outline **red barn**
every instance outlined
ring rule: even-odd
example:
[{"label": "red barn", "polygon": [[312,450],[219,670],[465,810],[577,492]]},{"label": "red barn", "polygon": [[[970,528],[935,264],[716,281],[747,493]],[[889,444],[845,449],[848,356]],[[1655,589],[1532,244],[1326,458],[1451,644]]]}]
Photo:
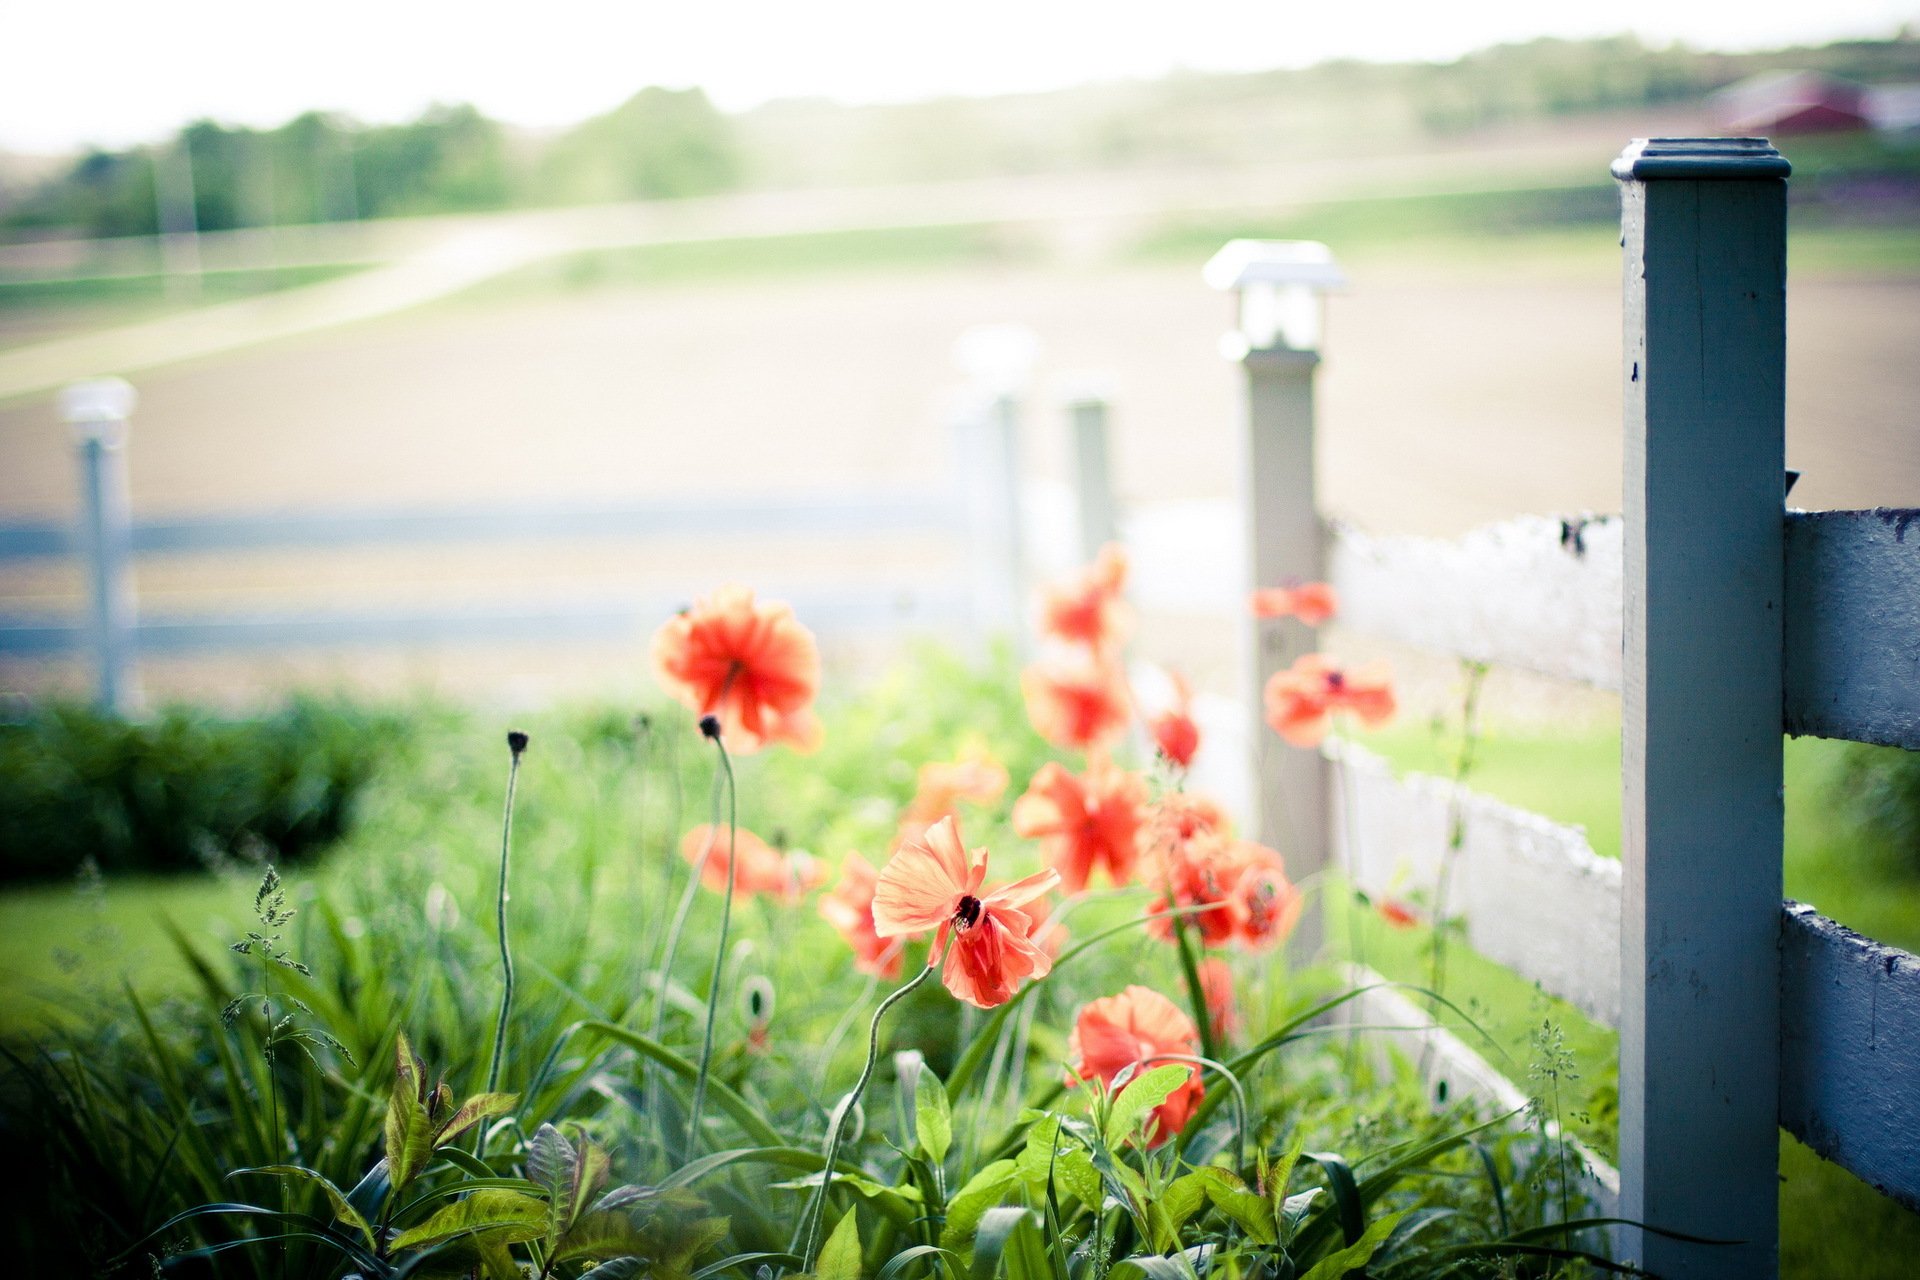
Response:
[{"label": "red barn", "polygon": [[1865,91],[1856,84],[1814,72],[1782,71],[1759,75],[1721,89],[1710,99],[1719,124],[1726,133],[1738,136],[1772,136],[1857,130],[1868,127]]}]

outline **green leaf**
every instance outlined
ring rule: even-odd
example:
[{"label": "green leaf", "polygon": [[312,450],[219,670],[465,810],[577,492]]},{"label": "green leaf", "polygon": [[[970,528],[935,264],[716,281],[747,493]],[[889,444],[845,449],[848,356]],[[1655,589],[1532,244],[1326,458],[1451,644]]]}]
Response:
[{"label": "green leaf", "polygon": [[1324,1257],[1305,1273],[1301,1280],[1340,1280],[1350,1272],[1363,1268],[1371,1259],[1376,1251],[1398,1225],[1404,1213],[1385,1216],[1374,1221],[1352,1244]]},{"label": "green leaf", "polygon": [[487,1119],[510,1112],[518,1100],[518,1095],[506,1093],[482,1093],[469,1098],[441,1124],[434,1137],[435,1145],[441,1145],[481,1120]]},{"label": "green leaf", "polygon": [[542,1238],[546,1235],[548,1207],[544,1200],[507,1190],[483,1189],[438,1211],[423,1223],[402,1233],[392,1241],[390,1248],[396,1250],[447,1240],[464,1235],[484,1233],[503,1242],[524,1242]]},{"label": "green leaf", "polygon": [[992,1280],[1000,1268],[1001,1259],[1014,1235],[1020,1228],[1034,1223],[1034,1216],[1031,1210],[1015,1207],[995,1207],[984,1214],[975,1233],[970,1274],[972,1280]]},{"label": "green leaf", "polygon": [[384,1128],[385,1147],[391,1184],[396,1190],[409,1182],[432,1157],[434,1127],[422,1099],[425,1092],[425,1068],[402,1031],[397,1037],[395,1053],[395,1077]]},{"label": "green leaf", "polygon": [[920,1073],[915,1092],[916,1132],[920,1147],[934,1164],[942,1164],[951,1145],[952,1135],[952,1120],[949,1102],[943,1085],[938,1076],[929,1068]]},{"label": "green leaf", "polygon": [[332,1181],[316,1171],[300,1166],[284,1164],[234,1170],[235,1174],[254,1174],[297,1177],[320,1187],[331,1203],[337,1219],[355,1228],[371,1249],[376,1243],[373,1230],[365,1218],[349,1201],[346,1195]]},{"label": "green leaf", "polygon": [[1236,1223],[1258,1244],[1269,1245],[1276,1243],[1278,1236],[1272,1208],[1268,1200],[1247,1187],[1241,1179],[1225,1169],[1207,1168],[1197,1172],[1205,1180],[1204,1191],[1216,1208]]},{"label": "green leaf", "polygon": [[941,1237],[941,1246],[971,1262],[976,1232],[985,1214],[1000,1202],[1018,1180],[1018,1171],[1014,1159],[996,1160],[980,1169],[965,1185],[949,1197],[945,1224]]},{"label": "green leaf", "polygon": [[1191,1217],[1207,1202],[1207,1190],[1202,1172],[1196,1171],[1175,1179],[1166,1189],[1158,1203],[1169,1227],[1176,1235]]},{"label": "green leaf", "polygon": [[1065,1118],[1053,1113],[1041,1113],[1041,1117],[1029,1128],[1025,1147],[1016,1160],[1020,1176],[1038,1197],[1044,1195],[1049,1183],[1070,1193],[1084,1205],[1097,1210],[1102,1200],[1100,1178],[1085,1147],[1065,1131]]},{"label": "green leaf", "polygon": [[835,1227],[822,1248],[814,1275],[817,1280],[861,1280],[861,1244],[858,1231],[856,1209],[850,1208]]},{"label": "green leaf", "polygon": [[1146,1115],[1165,1102],[1168,1097],[1188,1079],[1192,1069],[1185,1064],[1165,1064],[1146,1071],[1133,1079],[1114,1100],[1105,1126],[1104,1137],[1109,1147],[1118,1147],[1128,1140]]}]

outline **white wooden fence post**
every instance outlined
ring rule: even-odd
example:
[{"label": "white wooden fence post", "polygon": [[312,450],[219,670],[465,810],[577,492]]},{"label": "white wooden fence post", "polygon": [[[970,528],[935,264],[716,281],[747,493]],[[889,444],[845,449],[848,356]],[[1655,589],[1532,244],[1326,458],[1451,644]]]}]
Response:
[{"label": "white wooden fence post", "polygon": [[1612,166],[1622,183],[1625,308],[1625,645],[1623,723],[1623,887],[1620,1106],[1621,1215],[1647,1225],[1738,1244],[1693,1244],[1638,1230],[1625,1232],[1628,1257],[1669,1280],[1764,1280],[1777,1274],[1778,954],[1782,905],[1782,659],[1786,161],[1761,139],[1636,140]]},{"label": "white wooden fence post", "polygon": [[[1237,294],[1237,328],[1223,340],[1223,353],[1243,366],[1245,378],[1242,481],[1251,588],[1323,578],[1326,539],[1316,500],[1313,384],[1319,358],[1321,292],[1344,281],[1325,246],[1314,242],[1232,241],[1208,262],[1203,275],[1211,286]],[[1297,880],[1324,870],[1329,858],[1328,768],[1320,754],[1287,746],[1265,725],[1262,694],[1269,677],[1317,647],[1317,632],[1294,620],[1256,621],[1247,612],[1247,693],[1251,706],[1257,840],[1283,852],[1290,876]],[[1324,936],[1317,914],[1309,913],[1294,936],[1296,952],[1311,955]]]},{"label": "white wooden fence post", "polygon": [[1109,400],[1104,383],[1089,378],[1071,388],[1064,397],[1071,432],[1080,558],[1089,564],[1107,544],[1119,541],[1119,521],[1113,489],[1108,422]]},{"label": "white wooden fence post", "polygon": [[986,630],[1007,629],[1022,657],[1030,648],[1022,621],[1027,578],[1020,418],[1022,397],[1029,385],[1039,348],[1037,334],[1016,323],[972,326],[957,338],[952,349],[956,365],[970,377],[969,403],[957,412],[953,422],[960,435],[969,517],[976,625]]},{"label": "white wooden fence post", "polygon": [[95,667],[97,705],[106,711],[123,714],[133,709],[138,700],[134,674],[135,606],[131,573],[130,514],[124,449],[128,418],[136,401],[136,392],[124,379],[108,378],[71,383],[60,395],[61,414],[74,431],[81,481],[80,542],[86,559],[89,600],[88,640]]}]

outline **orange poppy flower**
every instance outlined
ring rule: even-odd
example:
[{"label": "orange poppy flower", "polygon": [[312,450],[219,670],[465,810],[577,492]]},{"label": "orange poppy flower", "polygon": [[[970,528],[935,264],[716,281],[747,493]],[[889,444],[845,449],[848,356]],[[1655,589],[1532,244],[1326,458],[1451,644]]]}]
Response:
[{"label": "orange poppy flower", "polygon": [[[1072,1074],[1070,1085],[1096,1079],[1111,1087],[1121,1071],[1133,1066],[1135,1074],[1157,1064],[1161,1055],[1192,1056],[1198,1052],[1198,1033],[1192,1019],[1163,994],[1139,985],[1130,985],[1120,994],[1094,1000],[1080,1010],[1068,1043]],[[1181,1130],[1205,1094],[1198,1067],[1189,1065],[1187,1079],[1153,1112],[1148,1145],[1157,1146]]]},{"label": "orange poppy flower", "polygon": [[1144,779],[1095,756],[1083,775],[1076,776],[1057,763],[1049,762],[1035,774],[1026,792],[1014,804],[1011,825],[1021,837],[1044,840],[1043,852],[1069,894],[1083,891],[1096,867],[1103,869],[1116,888],[1132,881],[1138,859],[1138,835],[1148,797]]},{"label": "orange poppy flower", "polygon": [[[1235,843],[1217,831],[1201,830],[1188,839],[1170,847],[1156,859],[1160,892],[1147,906],[1147,915],[1156,916],[1175,908],[1194,908],[1183,919],[1203,946],[1222,946],[1233,940],[1236,928],[1230,899],[1245,868],[1234,858]],[[1173,920],[1165,917],[1148,921],[1148,934],[1164,941],[1175,938]]]},{"label": "orange poppy flower", "polygon": [[1333,587],[1325,582],[1309,582],[1290,587],[1258,588],[1251,596],[1251,611],[1256,618],[1296,617],[1308,627],[1317,627],[1333,617],[1338,611],[1337,595]]},{"label": "orange poppy flower", "polygon": [[965,850],[954,818],[947,817],[902,845],[879,874],[872,909],[876,932],[883,939],[936,930],[929,965],[947,953],[941,980],[958,999],[988,1009],[1009,1000],[1022,980],[1043,978],[1052,968],[1051,957],[1032,940],[1033,918],[1019,909],[1058,885],[1059,877],[1051,869],[983,893],[988,854],[985,848]]},{"label": "orange poppy flower", "polygon": [[1129,566],[1124,551],[1117,543],[1103,546],[1094,563],[1086,568],[1070,583],[1047,591],[1042,612],[1043,632],[1102,653],[1119,646],[1127,628],[1126,608],[1122,596]]},{"label": "orange poppy flower", "polygon": [[1236,940],[1250,949],[1265,949],[1278,943],[1292,932],[1304,910],[1304,896],[1285,875],[1283,859],[1275,850],[1241,840],[1235,845],[1236,857],[1244,866],[1229,898],[1229,912]]},{"label": "orange poppy flower", "polygon": [[1148,727],[1160,755],[1176,767],[1184,770],[1190,766],[1199,744],[1199,729],[1191,714],[1192,695],[1190,687],[1184,678],[1176,672],[1170,672],[1175,692],[1175,702],[1149,721]]},{"label": "orange poppy flower", "polygon": [[669,620],[653,636],[652,656],[656,677],[666,691],[700,715],[717,716],[727,745],[738,754],[756,751],[769,742],[783,742],[807,751],[818,745],[821,730],[810,709],[819,683],[820,661],[815,639],[783,603],[756,604],[750,589],[729,585]]},{"label": "orange poppy flower", "polygon": [[1227,961],[1220,956],[1209,956],[1202,959],[1198,966],[1198,974],[1211,1027],[1215,1040],[1226,1040],[1238,1029],[1240,1020],[1237,1012],[1232,971]]},{"label": "orange poppy flower", "polygon": [[1356,715],[1367,727],[1376,727],[1392,717],[1396,707],[1390,676],[1383,665],[1377,664],[1350,672],[1324,654],[1304,654],[1289,669],[1274,673],[1263,690],[1267,723],[1289,744],[1301,747],[1315,747],[1324,739],[1332,713],[1344,711]]},{"label": "orange poppy flower", "polygon": [[818,909],[822,917],[837,930],[854,950],[856,969],[888,981],[899,979],[902,967],[903,939],[879,937],[874,923],[873,904],[879,874],[865,858],[856,852],[849,854],[843,863],[840,882],[819,901]]},{"label": "orange poppy flower", "polygon": [[1419,916],[1399,900],[1383,898],[1376,901],[1376,909],[1381,918],[1393,927],[1402,929],[1410,928],[1419,923]]},{"label": "orange poppy flower", "polygon": [[[744,827],[735,827],[731,841],[737,866],[733,881],[736,894],[749,896],[765,892],[784,902],[795,902],[825,881],[825,870],[819,863],[802,852],[782,853]],[[702,854],[711,843],[701,874],[702,881],[708,888],[724,893],[728,884],[729,838],[727,828],[702,824],[685,833],[680,853],[691,864],[699,865]]]},{"label": "orange poppy flower", "polygon": [[1097,660],[1074,665],[1036,664],[1022,674],[1022,692],[1030,721],[1043,738],[1061,748],[1089,751],[1110,743],[1126,730],[1130,716],[1130,699],[1122,673],[1115,663]]},{"label": "orange poppy flower", "polygon": [[962,800],[979,805],[992,805],[1004,792],[1009,780],[1006,770],[983,749],[977,748],[963,753],[960,759],[950,762],[930,762],[922,765],[918,772],[916,793],[903,815],[902,826],[926,827],[947,816],[956,816],[956,806]]}]

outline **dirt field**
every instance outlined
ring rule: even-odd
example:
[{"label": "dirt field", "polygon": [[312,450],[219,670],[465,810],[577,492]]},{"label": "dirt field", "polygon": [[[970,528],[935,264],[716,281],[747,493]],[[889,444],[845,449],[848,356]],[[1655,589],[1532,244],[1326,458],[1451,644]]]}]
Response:
[{"label": "dirt field", "polygon": [[[1017,321],[1040,333],[1043,355],[1026,438],[1029,475],[1042,484],[1066,480],[1065,433],[1050,390],[1074,370],[1113,375],[1117,487],[1132,505],[1231,498],[1235,484],[1235,372],[1216,352],[1228,305],[1202,285],[1192,267],[948,270],[551,294],[511,300],[454,302],[144,375],[130,458],[135,511],[140,515],[564,501],[857,488],[932,492],[947,483],[949,447],[941,397],[958,383],[948,355],[954,337],[971,323]],[[1618,276],[1583,259],[1547,271],[1359,265],[1350,291],[1332,300],[1322,378],[1323,488],[1327,510],[1378,529],[1449,533],[1515,513],[1619,507]],[[140,592],[148,608],[364,604],[700,589],[728,576],[858,575],[876,558],[852,547],[599,547],[251,557],[142,564]],[[1920,279],[1796,278],[1790,295],[1789,462],[1806,472],[1794,500],[1806,506],[1908,505],[1919,499]],[[48,400],[0,407],[0,517],[57,516],[70,511],[76,481],[66,436]],[[68,570],[0,567],[0,613],[60,610],[77,599]],[[951,573],[953,563],[900,548],[879,558],[906,572]],[[334,673],[385,666],[345,658]]]}]

